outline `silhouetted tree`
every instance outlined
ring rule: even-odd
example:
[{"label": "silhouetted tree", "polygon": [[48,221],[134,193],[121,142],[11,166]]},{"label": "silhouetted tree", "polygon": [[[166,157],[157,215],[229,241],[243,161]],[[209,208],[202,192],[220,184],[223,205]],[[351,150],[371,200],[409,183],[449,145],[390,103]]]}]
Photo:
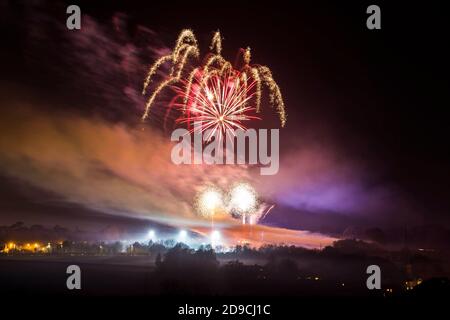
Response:
[{"label": "silhouetted tree", "polygon": [[162,260],[161,255],[162,254],[158,253],[156,258],[155,260],[155,264],[157,268],[160,268],[162,263]]}]

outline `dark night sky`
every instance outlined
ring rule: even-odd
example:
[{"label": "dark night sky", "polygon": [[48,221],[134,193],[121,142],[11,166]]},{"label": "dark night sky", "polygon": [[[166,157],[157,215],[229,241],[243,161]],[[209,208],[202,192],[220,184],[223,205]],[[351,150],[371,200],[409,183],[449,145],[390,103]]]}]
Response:
[{"label": "dark night sky", "polygon": [[[448,128],[448,81],[445,74],[448,64],[448,30],[445,13],[440,2],[430,2],[414,5],[406,2],[386,3],[377,1],[382,10],[382,30],[370,31],[365,28],[365,8],[373,2],[335,3],[319,1],[302,4],[279,1],[269,4],[254,2],[226,2],[226,7],[207,6],[205,2],[167,2],[159,5],[149,1],[124,4],[118,1],[105,1],[101,2],[79,1],[82,12],[105,24],[119,11],[127,16],[129,34],[135,34],[137,26],[145,26],[158,33],[160,42],[170,47],[180,29],[192,28],[203,45],[208,42],[212,32],[219,28],[224,38],[224,56],[234,57],[237,48],[248,45],[252,48],[254,60],[270,66],[283,92],[289,116],[287,126],[282,132],[284,150],[297,148],[293,140],[311,140],[320,145],[333,145],[338,159],[351,159],[373,169],[377,176],[368,183],[388,184],[401,191],[419,212],[424,223],[444,222],[448,227],[450,206]],[[89,99],[83,93],[66,89],[71,77],[54,72],[55,57],[65,48],[56,31],[51,33],[56,41],[47,45],[42,42],[37,53],[27,52],[25,31],[29,20],[19,21],[24,11],[24,4],[9,4],[8,19],[1,23],[2,46],[0,55],[2,63],[1,83],[6,87],[27,89],[16,89],[41,100],[60,101],[69,99],[72,103]],[[5,176],[0,182],[1,222],[9,223],[16,218],[5,212],[20,207],[20,219],[26,219],[29,211],[59,211],[61,206],[37,204],[25,189]],[[39,6],[40,15],[55,17],[60,15],[61,23],[65,23],[64,5]],[[26,63],[30,54],[41,63],[35,64]],[[266,121],[276,123],[276,117],[270,114]],[[88,106],[76,112],[91,112]]]}]

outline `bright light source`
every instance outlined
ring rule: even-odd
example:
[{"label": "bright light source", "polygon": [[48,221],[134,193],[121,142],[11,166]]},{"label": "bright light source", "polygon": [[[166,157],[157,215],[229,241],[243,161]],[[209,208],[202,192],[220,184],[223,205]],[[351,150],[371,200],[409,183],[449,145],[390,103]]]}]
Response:
[{"label": "bright light source", "polygon": [[178,241],[182,242],[186,240],[187,236],[187,234],[186,230],[181,230],[179,233],[178,237]]},{"label": "bright light source", "polygon": [[212,231],[210,238],[211,236],[211,245],[212,247],[216,247],[219,244],[221,236],[220,232],[216,230]]},{"label": "bright light source", "polygon": [[221,191],[217,189],[212,187],[208,187],[199,194],[197,198],[197,209],[199,213],[206,217],[213,216],[218,209],[223,208],[223,197]]},{"label": "bright light source", "polygon": [[221,236],[219,231],[215,230],[211,233],[211,240],[216,241],[219,239],[220,239]]},{"label": "bright light source", "polygon": [[230,204],[232,208],[240,213],[251,213],[254,211],[257,204],[257,199],[255,190],[251,186],[247,184],[242,183],[234,187],[230,192]]},{"label": "bright light source", "polygon": [[148,233],[148,237],[150,240],[154,240],[155,238],[155,232],[154,230],[150,230]]},{"label": "bright light source", "polygon": [[222,202],[220,193],[217,192],[213,190],[209,190],[202,195],[202,200],[207,210],[212,210],[219,206],[219,205]]}]

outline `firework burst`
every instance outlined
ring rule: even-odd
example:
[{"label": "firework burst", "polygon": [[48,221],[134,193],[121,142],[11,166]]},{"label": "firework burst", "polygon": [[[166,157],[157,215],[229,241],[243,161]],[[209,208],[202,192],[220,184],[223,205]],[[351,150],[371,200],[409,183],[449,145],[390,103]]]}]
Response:
[{"label": "firework burst", "polygon": [[[217,75],[211,75],[205,80],[201,71],[197,71],[196,75],[186,98],[186,105],[189,106],[177,122],[187,124],[188,128],[192,127],[191,132],[197,129],[193,123],[203,123],[200,127],[199,131],[203,132],[209,129],[208,133],[205,140],[209,141],[214,135],[218,134],[219,141],[223,138],[222,134],[228,129],[244,129],[243,121],[260,118],[248,114],[256,109],[247,103],[253,96],[252,90],[256,82],[244,84],[239,75],[226,73],[221,76]],[[186,94],[186,91],[180,94]]]},{"label": "firework burst", "polygon": [[195,201],[196,211],[202,216],[207,218],[211,218],[219,211],[223,211],[224,209],[223,196],[221,190],[211,186],[206,187],[200,192],[198,194]]},{"label": "firework burst", "polygon": [[182,113],[177,122],[190,124],[190,123],[197,120],[202,122],[202,130],[211,129],[212,135],[218,131],[222,132],[227,129],[244,128],[242,122],[257,118],[247,115],[251,111],[260,112],[262,92],[264,86],[268,88],[270,104],[277,109],[282,127],[286,122],[286,116],[284,103],[279,86],[274,80],[269,67],[250,64],[251,58],[250,48],[240,50],[242,61],[242,66],[238,68],[222,57],[222,39],[220,33],[216,32],[212,39],[210,50],[203,63],[195,67],[188,62],[192,59],[198,59],[200,55],[197,41],[194,34],[191,30],[183,30],[178,37],[174,48],[170,54],[161,57],[149,68],[142,92],[145,95],[157,71],[164,65],[169,65],[170,69],[168,76],[155,85],[148,98],[142,119],[145,120],[149,115],[150,109],[163,90],[167,87],[175,87],[181,102],[170,104],[169,111],[175,105]]},{"label": "firework burst", "polygon": [[233,185],[228,192],[224,192],[219,188],[209,185],[205,187],[199,192],[198,192],[194,202],[195,208],[198,214],[205,218],[209,218],[213,219],[216,214],[224,214],[236,219],[241,219],[243,224],[253,224],[259,221],[273,206],[267,210],[267,206],[261,202],[255,189],[248,183],[241,182]]},{"label": "firework burst", "polygon": [[253,187],[246,183],[238,183],[229,191],[228,198],[229,198],[228,205],[228,210],[233,216],[237,216],[242,218],[243,224],[246,222],[246,218],[251,216],[256,213],[258,206],[258,199],[257,194]]}]

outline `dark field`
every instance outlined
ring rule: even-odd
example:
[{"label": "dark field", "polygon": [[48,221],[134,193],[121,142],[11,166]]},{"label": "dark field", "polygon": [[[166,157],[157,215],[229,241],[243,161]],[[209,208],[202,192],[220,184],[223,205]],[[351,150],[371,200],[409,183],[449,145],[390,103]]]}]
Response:
[{"label": "dark field", "polygon": [[[153,263],[149,263],[140,257],[133,259],[129,257],[117,257],[106,259],[102,257],[77,257],[73,259],[54,257],[22,257],[24,258],[6,259],[0,259],[0,291],[3,293],[20,295],[27,294],[33,295],[38,294],[62,294],[66,293],[88,295],[133,295],[152,294],[156,293],[152,277]],[[82,271],[82,290],[69,291],[66,286],[66,280],[68,276],[65,269],[72,264],[78,264]]]},{"label": "dark field", "polygon": [[[264,260],[260,258],[244,258],[237,260],[214,255],[207,251],[197,255],[174,250],[165,255],[163,261],[155,264],[155,258],[150,256],[128,256],[124,255],[110,256],[8,256],[0,257],[0,293],[10,295],[57,295],[106,296],[153,296],[160,295],[183,296],[288,296],[377,297],[385,299],[392,297],[419,295],[431,292],[436,295],[443,290],[448,293],[448,281],[443,277],[431,277],[412,290],[406,290],[404,285],[407,278],[401,267],[392,262],[381,258],[356,255],[338,256],[326,253],[315,253],[305,252],[305,256],[288,258],[281,256]],[[368,290],[366,286],[366,267],[373,263],[380,265],[382,272],[382,290]],[[70,276],[66,272],[66,268],[73,263],[81,268],[81,290],[67,290],[66,279]]]}]

